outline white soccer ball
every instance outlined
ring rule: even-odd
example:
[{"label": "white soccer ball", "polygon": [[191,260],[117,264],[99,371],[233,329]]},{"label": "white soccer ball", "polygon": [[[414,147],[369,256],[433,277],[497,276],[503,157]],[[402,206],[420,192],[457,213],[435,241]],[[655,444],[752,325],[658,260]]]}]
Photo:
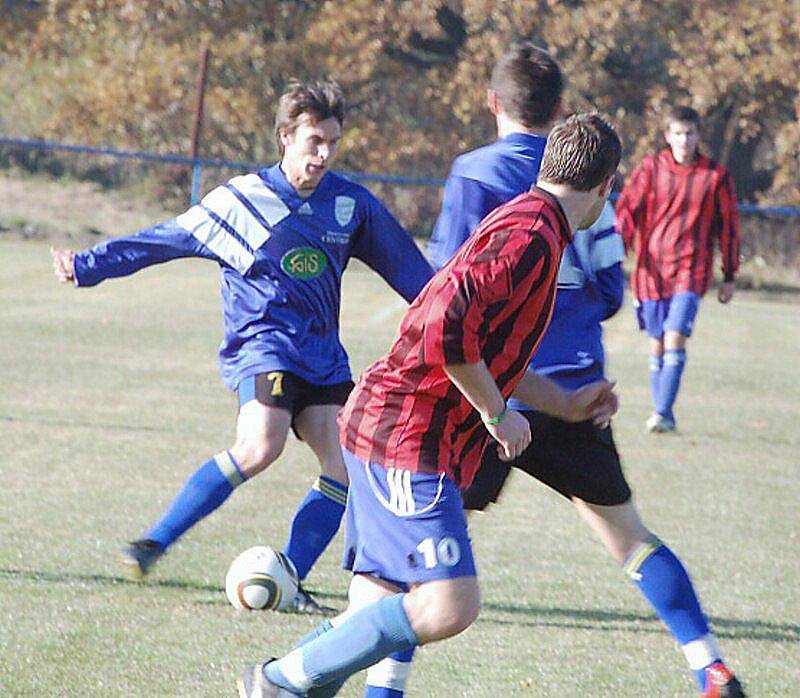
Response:
[{"label": "white soccer ball", "polygon": [[228,600],[236,609],[257,610],[283,610],[289,607],[298,589],[297,575],[291,562],[282,554],[267,546],[256,546],[246,550],[237,556],[231,564],[225,578],[225,589]]}]

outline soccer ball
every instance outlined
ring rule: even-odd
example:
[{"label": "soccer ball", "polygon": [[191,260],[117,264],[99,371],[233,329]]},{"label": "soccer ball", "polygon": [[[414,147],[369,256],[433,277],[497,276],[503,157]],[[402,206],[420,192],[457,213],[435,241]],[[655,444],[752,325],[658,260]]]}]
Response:
[{"label": "soccer ball", "polygon": [[257,610],[283,610],[289,607],[296,594],[298,587],[297,575],[293,565],[283,554],[267,546],[256,546],[248,549],[237,556],[231,564],[225,578],[225,589],[228,600],[236,609]]}]

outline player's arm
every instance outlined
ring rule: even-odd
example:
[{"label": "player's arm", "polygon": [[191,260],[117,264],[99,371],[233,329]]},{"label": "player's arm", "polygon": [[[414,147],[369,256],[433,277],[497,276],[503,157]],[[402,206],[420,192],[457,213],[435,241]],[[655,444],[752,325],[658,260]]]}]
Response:
[{"label": "player's arm", "polygon": [[722,268],[724,279],[718,290],[718,298],[721,303],[728,303],[733,297],[735,290],[735,274],[738,270],[739,262],[739,224],[737,198],[733,181],[729,173],[727,173],[717,189],[715,222],[722,259]]},{"label": "player's arm", "polygon": [[504,460],[513,460],[523,452],[531,442],[530,424],[519,412],[508,409],[506,402],[485,363],[481,361],[470,364],[445,364],[444,369],[451,381],[479,413],[488,432],[498,443],[500,447],[499,456]]},{"label": "player's arm", "polygon": [[529,370],[524,375],[514,392],[513,397],[532,408],[568,422],[591,421],[601,427],[606,426],[618,408],[618,399],[613,390],[614,384],[604,380],[600,380],[586,385],[574,391],[566,390],[549,378]]},{"label": "player's arm", "polygon": [[478,226],[484,217],[502,203],[494,192],[475,180],[451,174],[446,181],[441,210],[435,225],[427,248],[428,256],[434,268],[440,269],[450,260]]},{"label": "player's arm", "polygon": [[433,270],[412,238],[389,211],[376,198],[372,197],[368,201],[365,217],[353,248],[353,255],[363,261],[384,278],[391,287],[410,304],[433,275]]},{"label": "player's arm", "polygon": [[143,268],[178,258],[196,256],[217,259],[210,251],[173,219],[141,231],[133,235],[104,241],[80,253],[52,248],[54,272],[60,281],[73,283],[77,286],[86,287],[93,286],[106,279],[128,276]]},{"label": "player's arm", "polygon": [[629,251],[633,245],[635,237],[645,233],[644,217],[650,185],[649,169],[643,163],[639,168],[635,169],[630,178],[623,188],[617,201],[616,209],[618,228],[623,238],[625,250]]}]

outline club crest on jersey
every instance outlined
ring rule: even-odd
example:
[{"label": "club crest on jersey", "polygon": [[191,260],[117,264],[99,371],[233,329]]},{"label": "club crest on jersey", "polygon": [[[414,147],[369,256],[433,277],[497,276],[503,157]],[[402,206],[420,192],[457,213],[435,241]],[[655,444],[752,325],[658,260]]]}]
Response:
[{"label": "club crest on jersey", "polygon": [[281,260],[281,267],[286,273],[296,279],[305,280],[311,279],[317,277],[322,274],[327,266],[327,259],[323,252],[313,247],[301,247],[290,250],[284,254]]},{"label": "club crest on jersey", "polygon": [[345,196],[335,196],[334,214],[337,222],[342,228],[352,220],[355,209],[355,201],[353,198]]}]

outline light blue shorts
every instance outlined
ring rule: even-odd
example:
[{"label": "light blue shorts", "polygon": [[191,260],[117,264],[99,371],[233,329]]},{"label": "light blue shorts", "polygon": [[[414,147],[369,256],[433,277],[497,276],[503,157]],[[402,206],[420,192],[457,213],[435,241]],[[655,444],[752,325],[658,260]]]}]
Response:
[{"label": "light blue shorts", "polygon": [[415,583],[477,575],[460,493],[454,482],[444,474],[415,473],[363,462],[347,450],[342,449],[349,478],[345,530],[344,568],[383,579],[404,588]]},{"label": "light blue shorts", "polygon": [[666,299],[641,301],[636,308],[637,318],[640,330],[645,330],[650,337],[656,339],[661,339],[666,331],[676,331],[686,336],[691,336],[696,316],[698,312],[701,298],[698,294],[691,292],[684,292]]}]

